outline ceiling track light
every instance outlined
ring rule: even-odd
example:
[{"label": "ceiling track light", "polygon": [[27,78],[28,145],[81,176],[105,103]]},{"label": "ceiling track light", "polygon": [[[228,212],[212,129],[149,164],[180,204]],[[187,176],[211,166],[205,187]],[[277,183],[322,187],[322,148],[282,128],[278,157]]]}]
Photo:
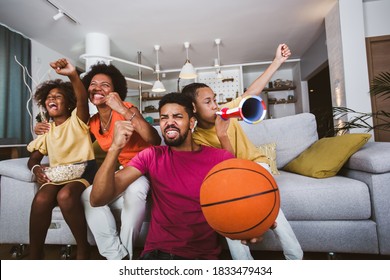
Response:
[{"label": "ceiling track light", "polygon": [[64,15],[64,13],[60,10],[59,9],[57,14],[53,16],[53,19],[56,21],[63,17]]},{"label": "ceiling track light", "polygon": [[54,15],[53,18],[56,21],[60,19],[65,16],[67,18],[76,24],[80,23],[77,21],[71,16],[61,8],[57,5],[52,2],[53,1],[47,0],[46,1],[57,10],[57,14]]},{"label": "ceiling track light", "polygon": [[155,45],[154,48],[156,52],[157,60],[156,66],[155,67],[155,71],[157,74],[157,79],[154,84],[152,90],[152,92],[165,92],[166,90],[164,86],[160,80],[159,76],[160,70],[159,59],[158,54],[160,47],[159,45]]},{"label": "ceiling track light", "polygon": [[189,59],[188,52],[188,51],[190,44],[189,42],[185,42],[184,45],[184,46],[186,49],[186,60],[184,66],[183,66],[179,75],[179,78],[184,79],[195,79],[197,76],[196,72],[194,68]]}]

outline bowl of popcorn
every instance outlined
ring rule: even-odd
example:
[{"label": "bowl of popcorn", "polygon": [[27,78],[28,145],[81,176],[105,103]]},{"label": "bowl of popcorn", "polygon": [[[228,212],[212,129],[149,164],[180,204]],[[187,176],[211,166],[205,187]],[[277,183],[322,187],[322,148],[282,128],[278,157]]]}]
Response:
[{"label": "bowl of popcorn", "polygon": [[85,162],[82,162],[78,163],[64,165],[60,165],[53,167],[45,167],[44,170],[45,174],[51,182],[60,182],[72,180],[80,178],[84,172],[87,165],[87,163]]}]

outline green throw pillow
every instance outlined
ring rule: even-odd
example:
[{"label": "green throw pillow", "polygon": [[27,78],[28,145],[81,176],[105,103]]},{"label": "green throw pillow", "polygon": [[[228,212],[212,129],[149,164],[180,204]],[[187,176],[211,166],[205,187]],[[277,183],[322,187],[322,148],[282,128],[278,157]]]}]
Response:
[{"label": "green throw pillow", "polygon": [[315,178],[324,178],[331,177],[337,174],[338,172],[349,158],[365,144],[370,139],[371,135],[363,133],[358,133],[354,134],[346,134],[339,136],[324,138],[320,139],[311,145],[308,149],[303,152],[296,158],[287,164],[283,169],[287,171]]}]

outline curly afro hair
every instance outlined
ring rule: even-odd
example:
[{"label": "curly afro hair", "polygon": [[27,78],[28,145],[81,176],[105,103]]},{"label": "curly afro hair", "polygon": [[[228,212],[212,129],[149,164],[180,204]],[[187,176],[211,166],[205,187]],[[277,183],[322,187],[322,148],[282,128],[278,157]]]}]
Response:
[{"label": "curly afro hair", "polygon": [[56,88],[60,89],[65,99],[66,100],[67,100],[70,111],[73,111],[76,107],[76,102],[77,102],[73,89],[72,85],[70,82],[66,82],[60,79],[54,79],[56,80],[51,80],[44,82],[38,86],[35,92],[34,98],[37,102],[38,105],[41,106],[45,107],[45,102],[48,95],[52,89]]},{"label": "curly afro hair", "polygon": [[113,65],[108,65],[100,62],[90,67],[92,68],[90,70],[82,79],[82,83],[83,82],[85,88],[88,90],[90,84],[93,77],[98,74],[104,74],[110,77],[112,81],[114,89],[119,95],[122,100],[126,99],[127,93],[127,84],[125,78],[121,72]]}]

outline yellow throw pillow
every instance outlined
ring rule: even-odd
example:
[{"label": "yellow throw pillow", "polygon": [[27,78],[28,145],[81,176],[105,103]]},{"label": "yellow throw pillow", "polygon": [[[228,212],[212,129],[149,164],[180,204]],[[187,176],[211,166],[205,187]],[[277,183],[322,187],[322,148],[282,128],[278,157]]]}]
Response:
[{"label": "yellow throw pillow", "polygon": [[260,151],[263,154],[269,159],[270,163],[271,172],[273,175],[277,175],[280,174],[280,173],[277,168],[276,159],[276,143],[270,143],[268,144],[264,144],[257,147]]},{"label": "yellow throw pillow", "polygon": [[365,144],[370,139],[371,135],[363,133],[357,133],[355,134],[346,134],[339,136],[324,138],[318,140],[296,158],[287,164],[283,169],[283,170],[315,178],[324,178],[331,177],[337,174],[338,172],[349,158]]}]

